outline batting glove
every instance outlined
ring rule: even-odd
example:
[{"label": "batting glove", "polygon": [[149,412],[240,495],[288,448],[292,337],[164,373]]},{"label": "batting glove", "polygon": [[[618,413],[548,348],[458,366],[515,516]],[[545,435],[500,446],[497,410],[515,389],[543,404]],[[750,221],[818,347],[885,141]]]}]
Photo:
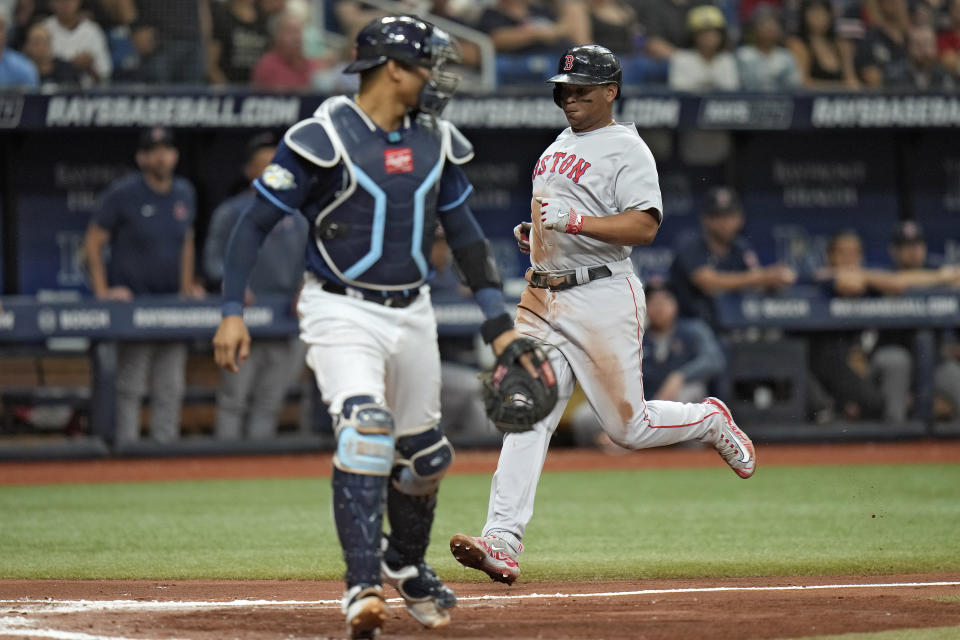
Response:
[{"label": "batting glove", "polygon": [[550,199],[538,199],[541,205],[541,214],[542,228],[575,235],[581,232],[583,224],[583,220],[582,216],[561,202]]},{"label": "batting glove", "polygon": [[530,231],[533,223],[528,222],[520,222],[513,230],[516,241],[521,252],[525,254],[530,254]]}]

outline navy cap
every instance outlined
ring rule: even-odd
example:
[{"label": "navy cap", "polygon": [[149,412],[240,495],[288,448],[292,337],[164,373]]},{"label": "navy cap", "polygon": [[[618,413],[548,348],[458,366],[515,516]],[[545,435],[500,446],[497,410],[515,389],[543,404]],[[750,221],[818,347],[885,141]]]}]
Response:
[{"label": "navy cap", "polygon": [[891,239],[891,243],[895,245],[902,245],[917,242],[915,243],[926,242],[922,228],[914,221],[910,220],[906,220],[899,223]]},{"label": "navy cap", "polygon": [[711,189],[708,193],[702,210],[703,214],[708,216],[729,214],[730,213],[742,213],[743,209],[738,194],[731,188],[722,186]]},{"label": "navy cap", "polygon": [[261,150],[266,148],[273,149],[278,145],[278,138],[273,132],[267,131],[255,135],[249,139],[245,147],[245,161],[248,162]]},{"label": "navy cap", "polygon": [[173,147],[175,145],[173,133],[169,128],[159,126],[151,128],[145,129],[140,133],[139,140],[138,149],[143,151],[148,150],[161,145]]}]

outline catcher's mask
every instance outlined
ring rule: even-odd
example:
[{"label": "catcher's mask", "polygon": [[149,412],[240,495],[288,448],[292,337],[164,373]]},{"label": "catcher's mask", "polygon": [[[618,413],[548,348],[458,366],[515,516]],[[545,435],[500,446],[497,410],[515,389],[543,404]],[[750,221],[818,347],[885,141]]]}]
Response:
[{"label": "catcher's mask", "polygon": [[356,59],[345,68],[344,73],[355,73],[376,67],[391,59],[410,65],[424,67],[430,70],[430,78],[421,91],[417,111],[438,118],[460,84],[460,76],[443,68],[448,63],[458,63],[463,59],[454,41],[445,31],[426,21],[412,16],[388,16],[373,20],[360,31],[356,39]]}]

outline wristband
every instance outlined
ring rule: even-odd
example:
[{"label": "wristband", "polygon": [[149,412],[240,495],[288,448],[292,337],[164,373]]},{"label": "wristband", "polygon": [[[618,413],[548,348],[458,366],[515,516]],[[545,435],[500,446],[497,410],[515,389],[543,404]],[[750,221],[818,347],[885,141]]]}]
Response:
[{"label": "wristband", "polygon": [[513,321],[509,314],[505,313],[486,320],[481,324],[480,331],[482,338],[486,344],[490,344],[500,335],[505,332],[514,328]]}]

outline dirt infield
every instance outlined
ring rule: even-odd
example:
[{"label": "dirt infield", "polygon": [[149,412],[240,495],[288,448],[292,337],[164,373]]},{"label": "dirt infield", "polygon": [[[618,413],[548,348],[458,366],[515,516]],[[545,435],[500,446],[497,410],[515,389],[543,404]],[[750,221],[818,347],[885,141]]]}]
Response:
[{"label": "dirt infield", "polygon": [[[142,459],[119,459],[39,462],[11,462],[0,464],[0,485],[21,485],[90,482],[158,481],[239,478],[325,477],[330,475],[331,453],[295,455]],[[899,443],[841,443],[794,445],[764,445],[758,449],[758,467],[783,465],[802,466],[822,464],[833,465],[960,463],[960,440],[933,440]],[[681,468],[715,466],[719,463],[713,449],[673,447],[611,455],[587,449],[559,449],[549,452],[545,467],[546,471],[622,469]],[[449,473],[493,473],[496,467],[497,451],[458,451]]]},{"label": "dirt infield", "polygon": [[[404,610],[402,604],[393,601],[383,638],[404,639],[420,638],[601,639],[626,638],[669,640],[748,638],[765,639],[940,626],[960,625],[960,576],[909,576],[811,578],[800,580],[743,578],[718,581],[691,580],[677,581],[544,583],[520,584],[510,587],[494,584],[451,584],[461,598],[449,627],[425,632]],[[0,638],[43,637],[73,640],[186,638],[197,640],[229,638],[270,640],[344,637],[344,626],[338,603],[342,588],[340,582],[172,582],[0,581]],[[914,583],[935,581],[954,583],[920,586]]]},{"label": "dirt infield", "polygon": [[[594,582],[519,583],[512,587],[491,583],[452,583],[460,599],[450,627],[426,632],[394,601],[383,638],[508,638],[516,640],[539,638],[632,638],[658,640],[741,638],[793,638],[840,633],[960,625],[960,575],[954,574],[911,575]],[[57,638],[69,640],[250,639],[268,640],[345,637],[339,606],[342,583],[313,581],[14,581],[0,581],[0,638]],[[328,476],[331,462],[328,455],[259,457],[16,463],[0,465],[0,484],[22,484],[141,481],[212,478]],[[960,441],[934,441],[899,444],[842,444],[762,447],[758,453],[760,465],[960,463]],[[614,468],[637,469],[718,465],[713,450],[669,449],[614,456],[578,450],[557,450],[548,457],[547,470]],[[459,453],[453,473],[491,473],[496,465],[496,452]]]}]

